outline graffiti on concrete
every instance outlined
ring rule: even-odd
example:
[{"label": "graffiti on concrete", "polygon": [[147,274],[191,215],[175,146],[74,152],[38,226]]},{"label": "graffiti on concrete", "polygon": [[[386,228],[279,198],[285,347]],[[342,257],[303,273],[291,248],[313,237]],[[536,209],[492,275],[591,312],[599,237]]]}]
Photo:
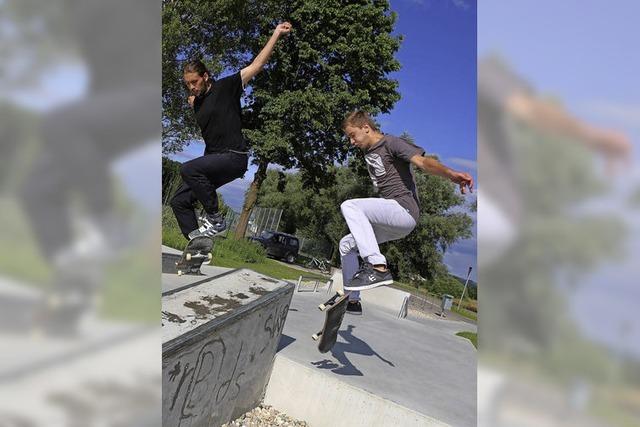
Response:
[{"label": "graffiti on concrete", "polygon": [[[206,339],[169,357],[164,363],[163,375],[164,393],[171,399],[163,405],[165,425],[190,426],[208,425],[218,421],[226,422],[225,417],[229,417],[236,406],[234,402],[242,394],[245,399],[251,394],[252,390],[244,390],[245,387],[255,388],[255,404],[261,398],[260,394],[267,381],[278,340],[281,335],[289,305],[276,303],[256,312],[240,321],[230,322],[227,327],[216,331]],[[256,357],[263,354],[269,349],[265,356]]]},{"label": "graffiti on concrete", "polygon": [[267,332],[270,339],[266,342],[264,347],[260,350],[260,354],[262,354],[273,340],[274,337],[279,337],[280,336],[286,320],[287,312],[288,314],[289,305],[287,304],[277,309],[272,313],[268,316],[264,323],[264,331]]}]

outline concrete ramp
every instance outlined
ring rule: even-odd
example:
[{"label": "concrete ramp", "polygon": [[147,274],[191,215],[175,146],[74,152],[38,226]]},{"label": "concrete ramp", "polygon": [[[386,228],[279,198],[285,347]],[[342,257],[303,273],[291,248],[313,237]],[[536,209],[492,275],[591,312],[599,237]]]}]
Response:
[{"label": "concrete ramp", "polygon": [[356,426],[379,427],[397,426],[408,427],[449,426],[446,424],[342,381],[334,376],[324,374],[281,356],[277,356],[265,399],[265,403],[286,412],[290,416],[303,420],[315,427],[352,427]]},{"label": "concrete ramp", "polygon": [[180,280],[192,280],[191,284],[183,283],[163,293],[162,304],[163,421],[163,427],[185,426],[194,427],[217,426],[234,419],[257,406],[263,397],[294,289],[293,284],[269,278],[249,270],[241,269],[231,271],[215,277],[191,276]]},{"label": "concrete ramp", "polygon": [[401,318],[384,307],[363,302],[363,315],[346,314],[335,346],[327,353],[320,353],[310,336],[322,326],[324,314],[316,307],[329,296],[318,292],[296,292],[293,297],[264,402],[296,418],[309,422],[312,427],[433,426],[471,427],[476,425],[476,350],[469,341],[456,335],[460,330],[477,330],[467,323],[437,320],[419,322]]}]

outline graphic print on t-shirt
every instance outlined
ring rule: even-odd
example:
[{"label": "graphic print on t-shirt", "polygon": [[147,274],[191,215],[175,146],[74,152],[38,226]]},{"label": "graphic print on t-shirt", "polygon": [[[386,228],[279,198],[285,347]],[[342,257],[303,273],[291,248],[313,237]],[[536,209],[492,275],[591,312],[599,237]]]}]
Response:
[{"label": "graphic print on t-shirt", "polygon": [[365,159],[368,167],[368,171],[373,183],[374,188],[378,189],[377,177],[385,176],[386,172],[383,161],[380,155],[375,153],[365,155]]}]

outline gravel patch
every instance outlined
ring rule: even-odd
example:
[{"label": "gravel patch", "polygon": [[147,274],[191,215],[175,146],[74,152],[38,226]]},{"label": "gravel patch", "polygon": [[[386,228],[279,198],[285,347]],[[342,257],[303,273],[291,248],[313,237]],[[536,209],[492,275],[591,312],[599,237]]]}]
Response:
[{"label": "gravel patch", "polygon": [[309,425],[303,421],[296,420],[286,415],[267,405],[262,404],[237,419],[227,424],[223,424],[222,427],[271,427],[275,426],[288,427],[308,427]]}]

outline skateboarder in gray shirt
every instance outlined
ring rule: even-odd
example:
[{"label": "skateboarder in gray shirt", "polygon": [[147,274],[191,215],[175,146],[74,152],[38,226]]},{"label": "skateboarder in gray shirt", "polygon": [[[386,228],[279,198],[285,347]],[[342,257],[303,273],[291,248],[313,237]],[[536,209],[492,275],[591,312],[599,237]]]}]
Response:
[{"label": "skateboarder in gray shirt", "polygon": [[[381,198],[364,198],[347,200],[341,204],[341,210],[349,229],[350,233],[342,238],[339,245],[343,276],[344,290],[351,291],[347,311],[360,314],[362,310],[359,291],[393,283],[393,278],[387,267],[386,259],[380,252],[379,243],[400,239],[408,235],[416,226],[419,216],[419,202],[411,164],[430,174],[446,178],[459,185],[463,194],[473,189],[473,178],[467,173],[455,171],[443,165],[435,159],[426,156],[423,149],[401,138],[381,133],[377,126],[368,114],[362,111],[356,111],[349,114],[343,122],[343,129],[351,144],[363,150],[372,182]],[[363,265],[359,266],[358,255],[363,261]]]}]

